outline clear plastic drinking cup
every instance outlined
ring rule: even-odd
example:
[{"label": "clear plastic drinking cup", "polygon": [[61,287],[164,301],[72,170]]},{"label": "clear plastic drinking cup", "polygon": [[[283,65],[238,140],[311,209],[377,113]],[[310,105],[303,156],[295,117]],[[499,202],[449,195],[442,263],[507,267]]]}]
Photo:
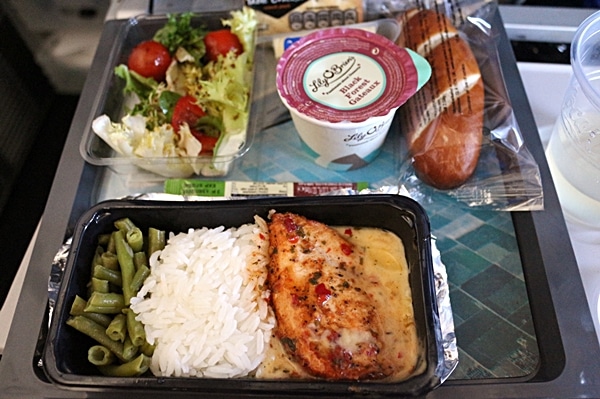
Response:
[{"label": "clear plastic drinking cup", "polygon": [[553,130],[546,152],[548,162],[566,220],[600,228],[600,10],[587,18],[579,27],[572,42],[571,53],[571,62],[573,73],[562,104],[561,111]]}]

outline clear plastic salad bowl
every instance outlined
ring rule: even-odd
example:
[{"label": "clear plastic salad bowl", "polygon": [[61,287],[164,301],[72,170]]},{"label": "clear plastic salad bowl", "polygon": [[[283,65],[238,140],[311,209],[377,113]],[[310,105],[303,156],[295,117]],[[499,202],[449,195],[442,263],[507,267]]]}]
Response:
[{"label": "clear plastic salad bowl", "polygon": [[[258,110],[252,110],[252,99],[257,80],[252,62],[243,80],[247,85],[247,97],[241,107],[243,123],[227,121],[227,116],[223,116],[224,130],[213,154],[200,154],[192,136],[187,137],[188,145],[183,144],[184,150],[173,148],[173,141],[185,141],[185,136],[175,134],[172,128],[148,130],[144,125],[144,120],[138,116],[128,115],[133,106],[140,100],[135,95],[123,93],[127,81],[115,74],[115,68],[120,65],[126,65],[129,55],[134,47],[143,41],[152,39],[155,33],[167,23],[168,16],[149,16],[143,15],[124,21],[109,21],[118,25],[114,30],[107,29],[98,46],[110,46],[108,59],[100,60],[97,53],[92,68],[102,67],[101,81],[94,83],[98,88],[89,120],[80,145],[81,156],[90,164],[109,167],[118,174],[146,174],[151,178],[182,178],[194,176],[225,176],[231,171],[234,161],[246,153],[252,144],[255,129],[252,121],[258,119],[250,115]],[[222,20],[233,19],[229,11],[194,14],[191,20],[191,26],[204,26],[208,31],[224,29]],[[256,34],[254,33],[246,53],[251,63],[255,55]],[[215,92],[223,92],[218,85],[222,82],[215,82]],[[234,129],[226,130],[237,123]]]}]

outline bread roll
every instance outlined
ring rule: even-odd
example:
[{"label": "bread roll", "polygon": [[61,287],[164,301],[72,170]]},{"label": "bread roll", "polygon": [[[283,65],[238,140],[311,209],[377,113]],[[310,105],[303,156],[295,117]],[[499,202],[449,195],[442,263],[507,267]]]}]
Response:
[{"label": "bread roll", "polygon": [[461,38],[457,30],[446,16],[432,10],[410,10],[399,17],[402,29],[396,44],[412,49],[427,59],[432,68],[432,77],[401,109],[409,149],[417,176],[425,182],[439,189],[450,189],[461,185],[471,176],[477,165],[481,148],[484,110],[484,85],[477,62],[467,42]]}]

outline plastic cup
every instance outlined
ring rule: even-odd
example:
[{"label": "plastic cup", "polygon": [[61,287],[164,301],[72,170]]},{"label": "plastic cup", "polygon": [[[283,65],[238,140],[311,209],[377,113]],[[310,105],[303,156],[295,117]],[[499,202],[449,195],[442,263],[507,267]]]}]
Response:
[{"label": "plastic cup", "polygon": [[340,171],[352,170],[365,166],[377,156],[384,142],[397,109],[411,97],[430,77],[431,69],[426,60],[412,51],[399,47],[383,36],[359,29],[343,27],[320,30],[303,37],[284,52],[277,65],[277,87],[279,96],[289,110],[295,127],[308,154],[318,165]]},{"label": "plastic cup", "polygon": [[578,29],[574,37],[571,48],[571,63],[573,74],[563,100],[561,111],[553,130],[546,152],[548,162],[566,220],[600,228],[600,12],[596,12],[585,20]]}]

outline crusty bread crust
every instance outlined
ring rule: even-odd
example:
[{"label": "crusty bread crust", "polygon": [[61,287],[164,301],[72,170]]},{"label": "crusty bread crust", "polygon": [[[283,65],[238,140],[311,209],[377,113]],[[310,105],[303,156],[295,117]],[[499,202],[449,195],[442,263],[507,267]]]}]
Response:
[{"label": "crusty bread crust", "polygon": [[473,173],[477,165],[481,148],[485,97],[484,86],[477,61],[466,41],[460,37],[459,33],[446,16],[431,10],[411,10],[398,18],[403,28],[397,44],[410,48],[426,58],[432,67],[432,77],[401,109],[407,139],[415,170],[421,180],[439,189],[450,189],[463,184]]}]

